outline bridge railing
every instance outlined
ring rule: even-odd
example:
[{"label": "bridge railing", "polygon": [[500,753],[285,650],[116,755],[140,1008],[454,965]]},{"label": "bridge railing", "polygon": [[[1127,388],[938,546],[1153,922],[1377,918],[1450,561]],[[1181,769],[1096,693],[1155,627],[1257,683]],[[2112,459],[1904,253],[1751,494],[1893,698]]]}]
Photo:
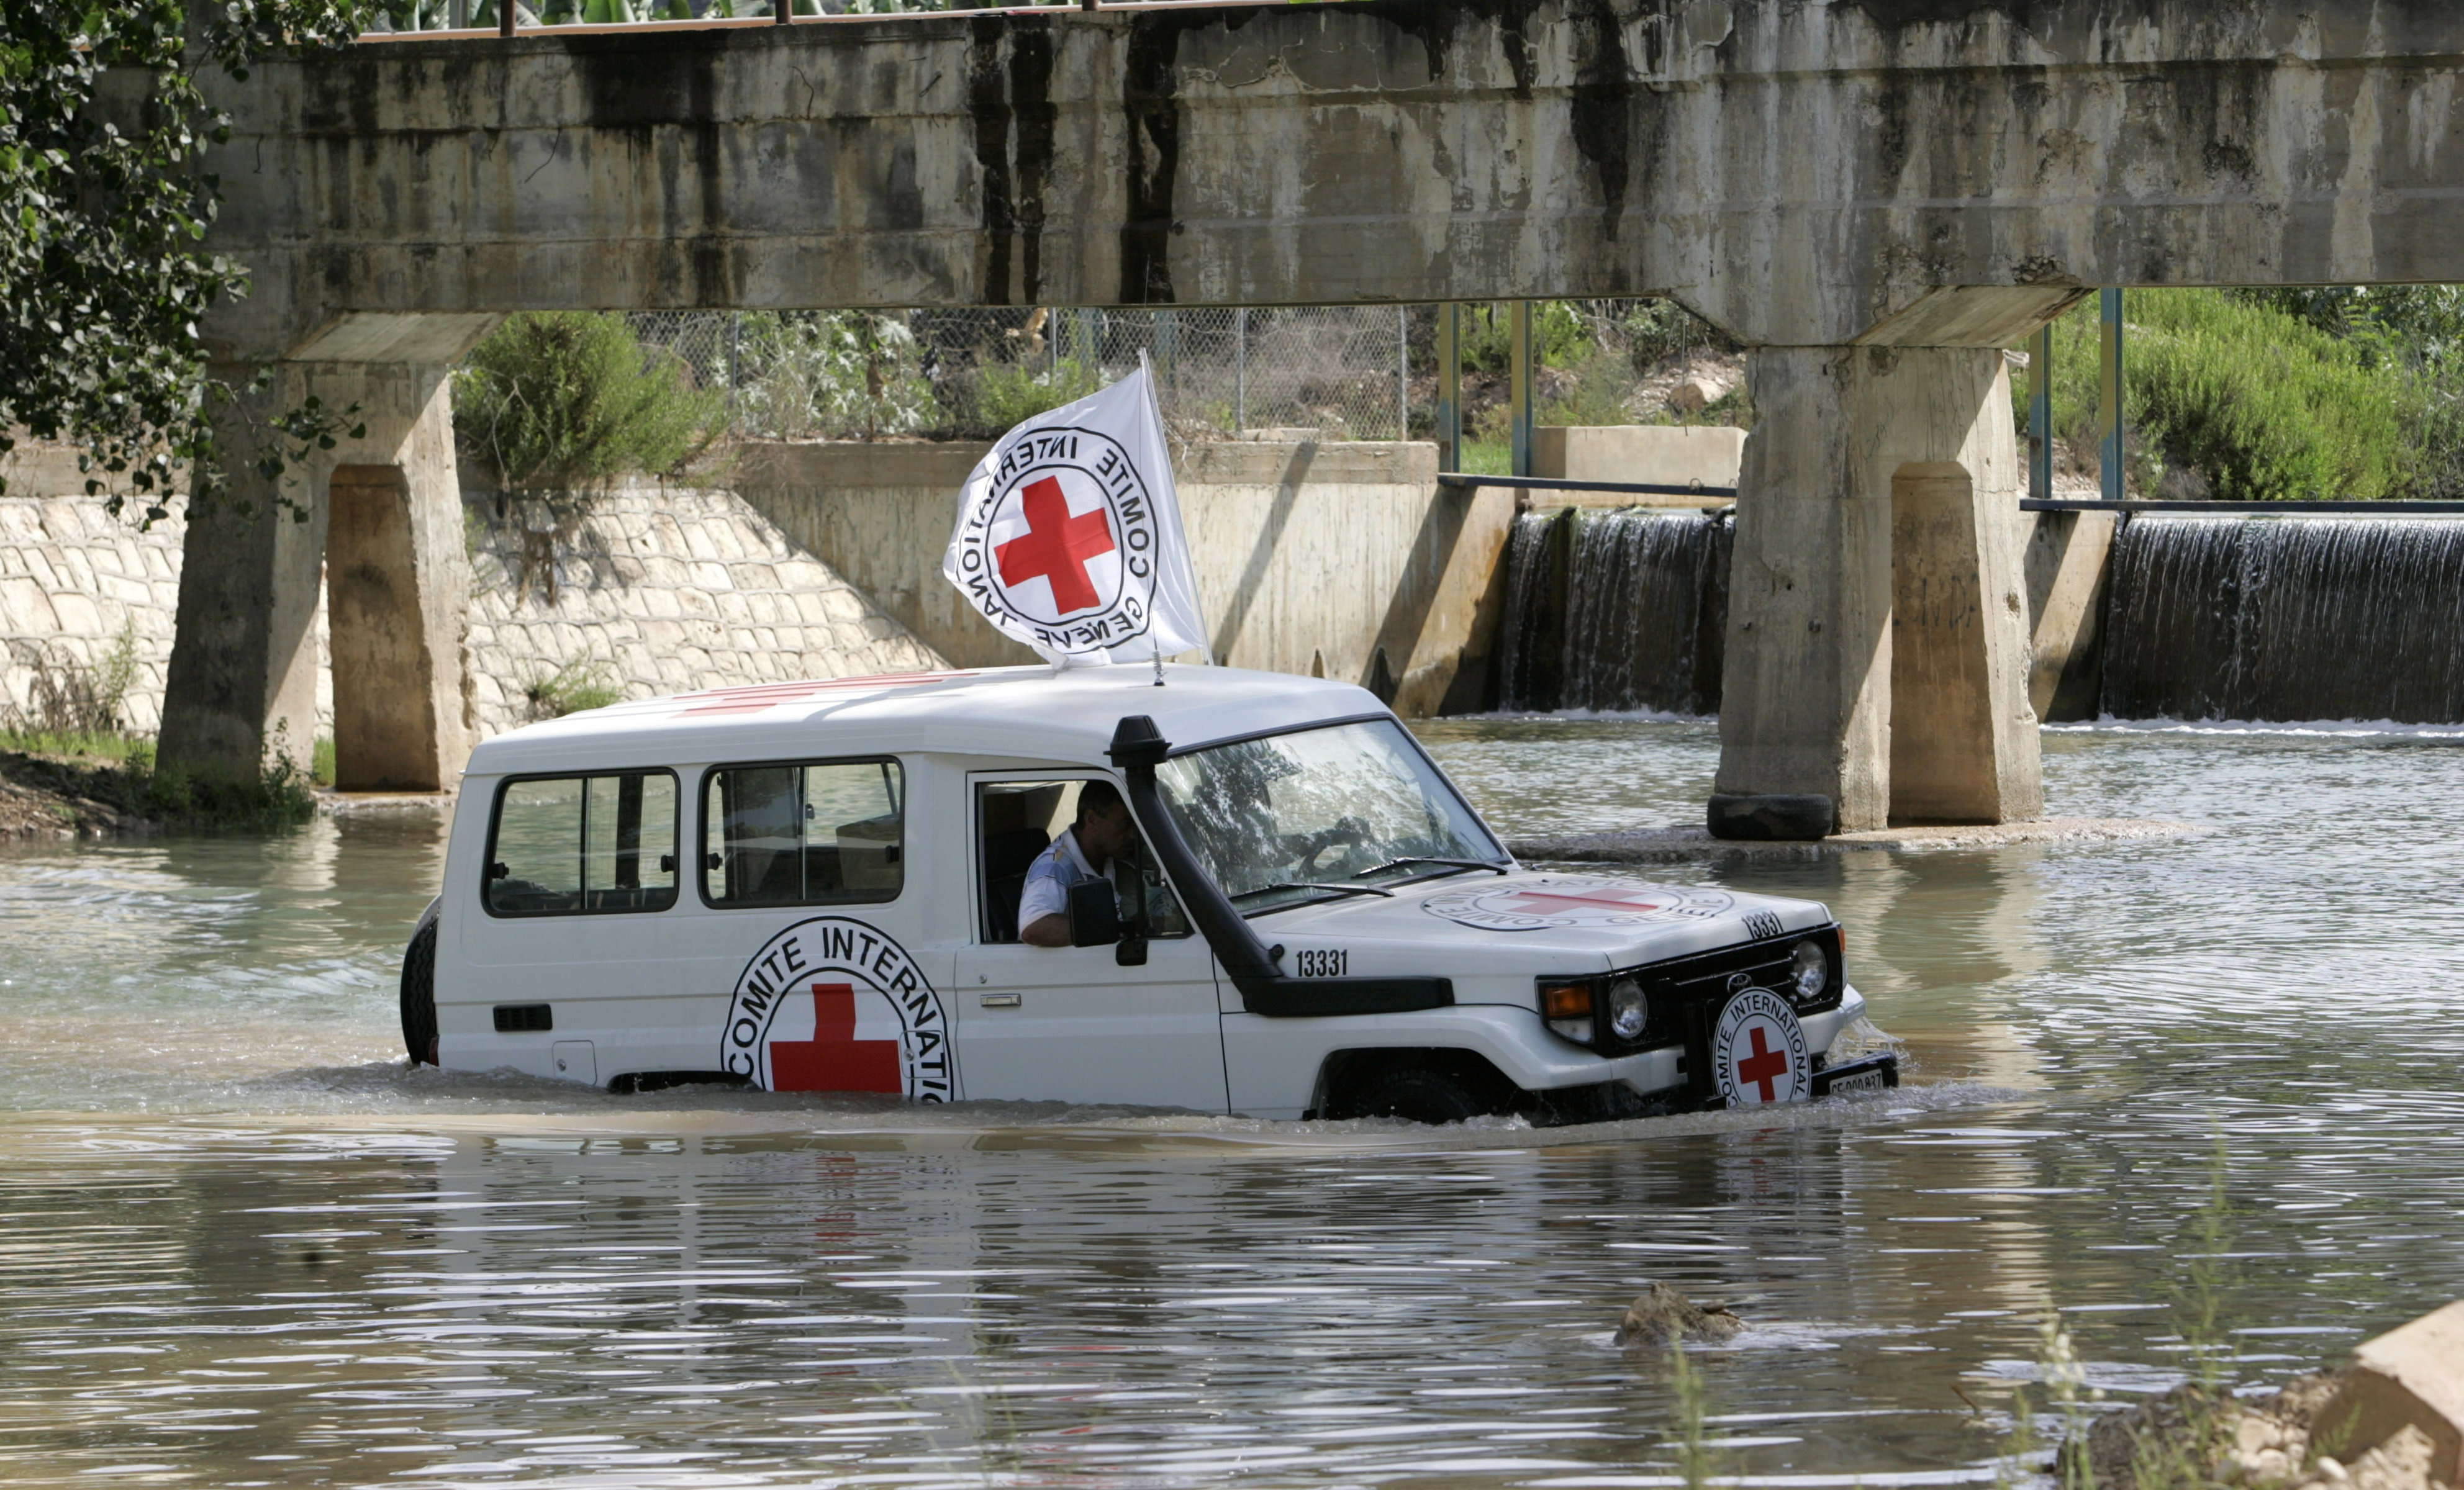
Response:
[{"label": "bridge railing", "polygon": [[[790,0],[791,13],[781,17],[771,0],[515,0],[513,18],[517,29],[567,25],[631,25],[744,20],[787,20],[843,14],[900,13],[960,9],[935,0]],[[505,30],[498,0],[393,0],[381,8],[368,29],[370,34]],[[1014,0],[1024,5],[1068,5],[1085,0]]]}]

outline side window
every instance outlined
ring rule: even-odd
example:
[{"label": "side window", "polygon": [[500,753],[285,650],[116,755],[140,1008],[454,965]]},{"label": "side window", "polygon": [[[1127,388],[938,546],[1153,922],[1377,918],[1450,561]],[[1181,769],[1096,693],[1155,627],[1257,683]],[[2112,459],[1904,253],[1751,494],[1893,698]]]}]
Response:
[{"label": "side window", "polygon": [[530,915],[664,910],[676,901],[677,786],[673,774],[660,771],[519,779],[508,782],[499,794],[485,879],[484,907],[495,915]]},{"label": "side window", "polygon": [[714,769],[706,778],[701,844],[705,899],[716,907],[782,906],[885,902],[895,899],[903,887],[903,777],[897,760],[872,760],[733,766]]},{"label": "side window", "polygon": [[[1017,943],[1020,939],[1019,911],[1030,867],[1048,846],[1074,823],[1082,780],[1035,779],[979,783],[977,790],[978,859],[982,899],[981,939],[988,944]],[[1191,935],[1191,923],[1143,844],[1136,865],[1118,861],[1107,866],[1125,919],[1133,914],[1138,904],[1130,887],[1140,885],[1148,917],[1148,935],[1163,939]]]}]

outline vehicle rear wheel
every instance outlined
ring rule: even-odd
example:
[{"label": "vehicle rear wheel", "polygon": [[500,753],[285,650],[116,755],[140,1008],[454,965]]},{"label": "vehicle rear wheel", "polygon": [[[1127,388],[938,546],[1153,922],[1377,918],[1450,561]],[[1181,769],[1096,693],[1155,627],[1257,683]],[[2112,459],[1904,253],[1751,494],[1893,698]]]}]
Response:
[{"label": "vehicle rear wheel", "polygon": [[1348,1105],[1352,1115],[1397,1118],[1431,1125],[1460,1122],[1493,1111],[1492,1106],[1473,1085],[1449,1073],[1419,1066],[1392,1068],[1368,1080]]},{"label": "vehicle rear wheel", "polygon": [[407,1050],[412,1064],[439,1064],[437,1049],[438,1030],[433,993],[437,925],[432,919],[417,931],[406,948],[400,984],[401,1020]]}]

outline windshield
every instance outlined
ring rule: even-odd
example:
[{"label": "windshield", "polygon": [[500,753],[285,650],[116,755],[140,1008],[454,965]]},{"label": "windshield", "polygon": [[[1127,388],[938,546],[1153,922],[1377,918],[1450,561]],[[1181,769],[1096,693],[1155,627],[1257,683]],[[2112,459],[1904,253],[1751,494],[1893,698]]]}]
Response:
[{"label": "windshield", "polygon": [[1361,887],[1436,873],[1462,872],[1445,859],[1503,866],[1507,858],[1480,822],[1395,722],[1382,720],[1318,728],[1204,749],[1167,760],[1156,771],[1162,796],[1186,843],[1237,908],[1247,913],[1323,897],[1329,885]]}]

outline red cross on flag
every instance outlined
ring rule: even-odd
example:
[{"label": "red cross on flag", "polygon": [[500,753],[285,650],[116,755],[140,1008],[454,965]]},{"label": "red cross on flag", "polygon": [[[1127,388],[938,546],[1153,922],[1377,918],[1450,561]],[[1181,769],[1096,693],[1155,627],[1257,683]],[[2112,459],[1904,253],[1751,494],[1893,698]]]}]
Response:
[{"label": "red cross on flag", "polygon": [[1142,355],[1139,369],[1096,394],[1023,422],[1002,437],[969,476],[944,562],[944,575],[994,626],[1059,666],[1147,661],[1206,646],[1206,637],[1151,373]]}]

